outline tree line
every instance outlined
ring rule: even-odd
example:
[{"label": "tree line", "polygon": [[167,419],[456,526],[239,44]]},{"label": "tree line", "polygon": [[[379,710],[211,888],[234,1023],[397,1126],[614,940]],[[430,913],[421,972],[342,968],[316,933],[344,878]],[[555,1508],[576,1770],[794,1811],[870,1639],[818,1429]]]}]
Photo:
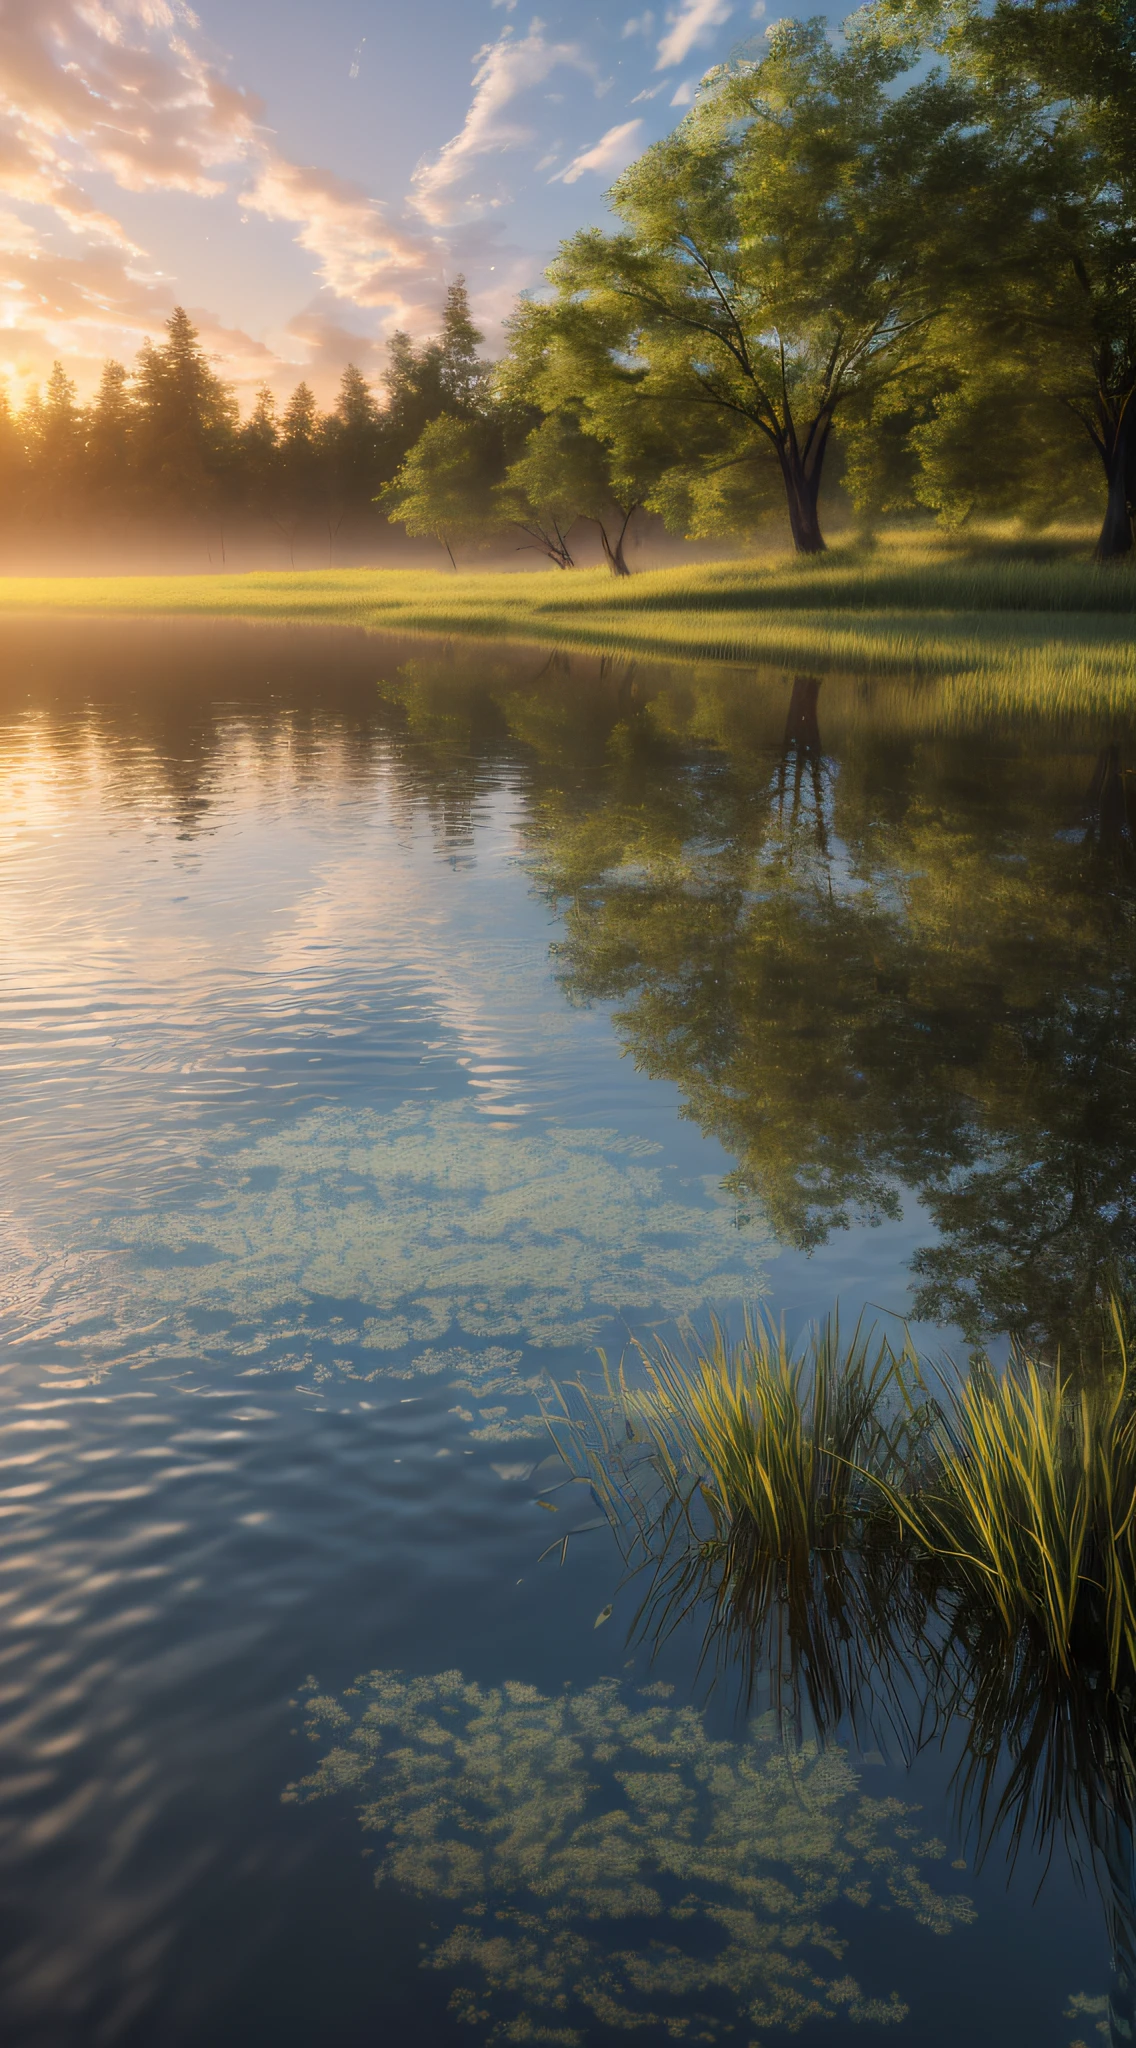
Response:
[{"label": "tree line", "polygon": [[972,516],[1099,517],[1098,558],[1131,553],[1136,492],[1136,8],[1131,0],[877,0],[832,37],[823,18],[782,22],[710,75],[680,125],[630,166],[610,195],[619,226],[581,231],[561,247],[542,295],[517,304],[499,361],[485,363],[462,281],[451,286],[436,340],[393,336],[380,397],[351,366],[326,417],[301,383],[280,415],[265,389],[244,423],[182,311],[130,374],[108,363],[96,401],[82,410],[61,367],[18,416],[0,415],[0,464],[6,501],[31,519],[73,511],[260,518],[278,530],[291,555],[305,525],[336,534],[377,514],[446,549],[503,535],[567,569],[586,521],[615,574],[625,574],[627,528],[642,507],[688,537],[743,536],[780,510],[801,553],[823,550],[822,492],[839,482],[861,520],[929,513],[956,525]]},{"label": "tree line", "polygon": [[375,520],[374,502],[431,420],[451,409],[465,416],[485,374],[461,281],[448,293],[441,336],[417,347],[402,333],[392,337],[381,397],[354,364],[344,369],[335,405],[323,414],[307,382],[299,383],[281,411],[268,387],[261,387],[249,416],[242,421],[235,393],[216,373],[186,312],[176,308],[160,344],[146,342],[131,373],[119,362],[107,361],[93,402],[83,407],[62,364],[56,362],[42,394],[35,390],[17,414],[0,392],[0,515],[10,528],[129,527],[140,522],[203,527],[217,536],[223,558],[225,529],[254,522],[274,531],[294,562],[297,542],[318,537],[329,549]]}]

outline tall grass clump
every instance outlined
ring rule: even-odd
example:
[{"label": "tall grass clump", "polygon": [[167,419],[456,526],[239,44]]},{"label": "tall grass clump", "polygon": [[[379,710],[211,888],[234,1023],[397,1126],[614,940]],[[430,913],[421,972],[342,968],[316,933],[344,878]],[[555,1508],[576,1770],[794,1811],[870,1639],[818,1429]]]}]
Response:
[{"label": "tall grass clump", "polygon": [[1089,1377],[1019,1357],[1000,1375],[983,1360],[937,1404],[923,1453],[923,1469],[907,1475],[906,1483],[880,1482],[903,1530],[932,1564],[964,1627],[973,1620],[995,1620],[1008,1645],[1030,1630],[1054,1666],[1063,1673],[1086,1658],[1103,1667],[1112,1688],[1136,1670],[1136,1402],[1125,1334],[1117,1317],[1115,1359]]},{"label": "tall grass clump", "polygon": [[849,1697],[863,1692],[863,1671],[892,1641],[889,1602],[879,1597],[878,1570],[890,1571],[886,1544],[877,1540],[891,1524],[884,1493],[905,1471],[922,1423],[904,1383],[903,1360],[861,1323],[845,1342],[836,1316],[794,1346],[768,1315],[747,1312],[740,1337],[732,1340],[715,1317],[706,1343],[692,1342],[685,1357],[666,1344],[634,1348],[639,1371],[633,1384],[624,1365],[597,1394],[576,1386],[552,1426],[563,1455],[591,1489],[623,1539],[629,1564],[651,1568],[639,1622],[656,1637],[709,1603],[709,1640],[754,1680],[762,1673],[778,1707],[808,1705],[818,1726],[838,1717]]},{"label": "tall grass clump", "polygon": [[636,1348],[637,1375],[621,1367],[598,1394],[577,1388],[552,1426],[562,1452],[620,1532],[630,1566],[650,1571],[639,1620],[658,1637],[697,1609],[716,1648],[796,1704],[806,1701],[820,1726],[852,1711],[873,1672],[939,1656],[966,1662],[971,1686],[981,1664],[1027,1662],[1062,1682],[1076,1665],[1113,1692],[1136,1683],[1136,1386],[1118,1312],[1109,1355],[1072,1371],[1018,1354],[1002,1373],[983,1358],[932,1394],[908,1346],[899,1354],[860,1324],[846,1343],[834,1318],[794,1347],[768,1315],[749,1315],[734,1341],[718,1321],[681,1356],[666,1344]]}]

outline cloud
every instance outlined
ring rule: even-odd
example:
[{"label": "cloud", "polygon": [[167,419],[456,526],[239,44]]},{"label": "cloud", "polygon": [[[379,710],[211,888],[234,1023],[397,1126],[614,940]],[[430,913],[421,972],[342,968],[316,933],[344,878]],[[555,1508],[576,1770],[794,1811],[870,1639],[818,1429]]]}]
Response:
[{"label": "cloud", "polygon": [[621,34],[623,39],[627,39],[640,33],[645,37],[649,36],[654,27],[655,17],[652,11],[648,9],[642,15],[629,18],[624,24]]},{"label": "cloud", "polygon": [[6,138],[22,143],[48,179],[64,175],[70,154],[79,149],[90,165],[110,174],[127,190],[178,189],[208,196],[224,189],[215,168],[243,154],[254,141],[261,110],[258,100],[230,84],[194,50],[185,33],[196,24],[189,10],[168,0],[120,0],[117,8],[78,0],[6,0],[0,43],[0,106]]},{"label": "cloud", "polygon": [[327,311],[325,300],[290,318],[285,331],[288,341],[304,351],[304,363],[292,372],[292,383],[302,378],[316,390],[317,396],[330,396],[346,363],[353,363],[368,376],[375,377],[381,373],[386,361],[385,343],[350,326]]},{"label": "cloud", "polygon": [[[460,132],[416,172],[407,212],[386,207],[364,187],[318,165],[294,162],[278,147],[256,96],[231,84],[199,48],[198,22],[182,0],[2,0],[0,7],[0,207],[8,202],[0,219],[0,372],[19,386],[42,377],[54,357],[61,357],[86,391],[107,353],[129,361],[147,335],[156,337],[178,298],[177,256],[152,259],[106,202],[107,183],[132,192],[181,192],[289,227],[324,297],[277,329],[275,350],[207,309],[195,314],[228,375],[242,382],[267,378],[280,388],[308,371],[324,393],[349,357],[379,360],[380,334],[396,323],[417,334],[435,330],[446,280],[463,268],[471,274],[477,318],[489,331],[506,312],[511,295],[534,281],[535,260],[507,247],[487,224],[507,196],[496,183],[478,190],[486,160],[539,139],[538,154],[550,155],[546,108],[536,94],[558,68],[598,88],[597,70],[579,43],[551,41],[538,20],[521,36],[508,28],[476,55],[472,102]],[[353,332],[350,306],[370,316],[370,337]],[[587,151],[572,179],[592,163]],[[516,104],[528,92],[533,112]]]},{"label": "cloud", "polygon": [[733,12],[732,0],[681,0],[681,6],[667,15],[670,26],[658,45],[656,69],[666,69],[684,62],[694,47],[707,42],[715,29],[725,23]]},{"label": "cloud", "polygon": [[529,124],[505,117],[506,111],[520,94],[543,83],[554,69],[564,65],[595,78],[595,68],[578,44],[546,42],[540,22],[534,22],[525,37],[516,39],[507,27],[497,42],[483,47],[475,60],[474,93],[464,124],[433,161],[420,163],[412,179],[412,203],[425,221],[438,226],[480,218],[501,203],[501,195],[474,191],[459,195],[458,188],[486,158],[532,142],[539,132]]},{"label": "cloud", "polygon": [[401,308],[415,295],[426,275],[436,279],[440,275],[439,251],[389,222],[382,207],[361,187],[318,167],[297,165],[275,155],[265,161],[253,186],[241,196],[241,203],[271,219],[301,224],[294,240],[316,259],[319,275],[331,291],[360,305]]},{"label": "cloud", "polygon": [[[268,219],[293,223],[322,285],[337,295],[420,327],[427,303],[436,318],[447,251],[430,236],[398,227],[362,188],[319,167],[292,163],[272,146],[255,97],[230,85],[193,47],[195,18],[175,0],[51,0],[6,0],[0,18],[0,189],[16,204],[46,208],[76,241],[62,256],[42,222],[5,225],[5,245],[19,260],[7,260],[0,288],[0,366],[19,383],[41,375],[54,354],[66,355],[78,371],[108,353],[131,356],[147,333],[158,333],[177,296],[176,280],[150,264],[122,225],[89,197],[83,185],[97,175],[131,191],[177,190],[212,199],[227,193],[234,166],[245,179],[239,205]],[[204,312],[201,325],[217,338],[227,373],[241,379],[296,367]]]},{"label": "cloud", "polygon": [[665,88],[661,81],[660,83],[650,88],[645,88],[636,94],[628,104],[632,105],[652,100]]},{"label": "cloud", "polygon": [[578,154],[567,167],[550,182],[575,183],[585,172],[614,173],[624,169],[637,153],[637,136],[643,125],[642,118],[637,118],[610,129],[593,147]]}]

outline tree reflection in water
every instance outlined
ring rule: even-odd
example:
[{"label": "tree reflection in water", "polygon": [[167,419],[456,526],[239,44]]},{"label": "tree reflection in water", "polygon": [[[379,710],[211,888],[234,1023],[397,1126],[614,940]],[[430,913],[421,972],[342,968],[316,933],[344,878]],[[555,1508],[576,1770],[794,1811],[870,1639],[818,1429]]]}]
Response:
[{"label": "tree reflection in water", "polygon": [[[584,806],[572,789],[545,790],[532,829],[543,881],[565,917],[559,976],[572,1000],[614,1002],[614,1026],[640,1069],[678,1084],[690,1115],[737,1159],[731,1183],[740,1200],[763,1208],[781,1242],[810,1249],[847,1224],[898,1216],[904,1189],[918,1197],[939,1235],[915,1256],[917,1316],[959,1323],[972,1339],[1003,1330],[1052,1351],[1128,1285],[1136,1233],[1136,873],[1124,746],[1092,729],[1001,728],[996,716],[920,721],[910,704],[874,716],[870,691],[801,674],[792,683],[779,741],[768,731],[769,699],[751,715],[710,683],[686,697],[661,691],[613,727],[601,797]],[[826,756],[819,725],[826,692],[837,740]]]}]

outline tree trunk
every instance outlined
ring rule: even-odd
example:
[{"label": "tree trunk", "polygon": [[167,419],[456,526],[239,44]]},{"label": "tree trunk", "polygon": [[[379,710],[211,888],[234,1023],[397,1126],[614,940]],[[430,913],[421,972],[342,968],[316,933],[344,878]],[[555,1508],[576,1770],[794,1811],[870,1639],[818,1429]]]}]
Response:
[{"label": "tree trunk", "polygon": [[1101,563],[1121,559],[1133,551],[1133,537],[1130,492],[1132,481],[1133,455],[1129,422],[1130,409],[1127,405],[1121,413],[1111,440],[1101,450],[1108,486],[1108,496],[1104,518],[1095,551],[1095,559]]},{"label": "tree trunk", "polygon": [[819,456],[809,472],[794,445],[785,446],[779,451],[794,549],[800,554],[816,554],[826,550],[817,510],[823,454],[823,441]]},{"label": "tree trunk", "polygon": [[605,526],[600,519],[595,522],[599,527],[604,554],[612,574],[618,577],[628,577],[631,573],[624,554],[624,543],[632,516],[638,507],[634,504],[624,513],[620,530],[613,547]]},{"label": "tree trunk", "polygon": [[630,573],[623,552],[622,537],[618,538],[614,550],[605,529],[601,524],[600,531],[605,557],[612,574],[618,577],[627,577]]}]

